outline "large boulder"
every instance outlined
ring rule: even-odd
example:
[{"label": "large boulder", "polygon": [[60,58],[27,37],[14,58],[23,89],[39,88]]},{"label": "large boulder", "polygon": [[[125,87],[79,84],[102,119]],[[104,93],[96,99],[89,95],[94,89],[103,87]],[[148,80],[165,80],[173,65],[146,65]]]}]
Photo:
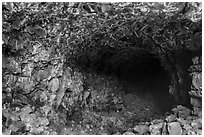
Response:
[{"label": "large boulder", "polygon": [[182,134],[182,130],[181,126],[179,122],[173,122],[168,124],[168,129],[169,135],[181,135]]}]

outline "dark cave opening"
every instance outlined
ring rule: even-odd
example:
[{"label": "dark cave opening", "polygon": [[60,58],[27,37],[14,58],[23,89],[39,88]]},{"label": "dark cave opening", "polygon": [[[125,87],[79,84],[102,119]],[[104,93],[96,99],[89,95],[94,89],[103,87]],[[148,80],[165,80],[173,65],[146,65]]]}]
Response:
[{"label": "dark cave opening", "polygon": [[[161,64],[161,60],[159,56],[151,53],[144,50],[136,50],[132,51],[128,49],[123,51],[115,51],[111,52],[111,50],[105,50],[101,51],[97,58],[95,62],[90,62],[84,65],[85,66],[83,70],[86,72],[102,75],[106,75],[116,77],[121,84],[124,89],[125,94],[134,94],[140,98],[153,102],[156,107],[163,113],[170,111],[172,107],[176,105],[175,99],[173,95],[169,93],[169,86],[171,85],[171,81],[170,72],[164,69],[164,68]],[[80,58],[83,65],[86,61],[82,60],[86,58]],[[82,66],[79,62],[79,66]]]},{"label": "dark cave opening", "polygon": [[169,91],[170,80],[169,73],[161,66],[161,62],[159,58],[155,57],[155,55],[148,54],[143,57],[135,57],[120,64],[118,68],[117,67],[114,73],[115,73],[119,79],[123,84],[125,90],[125,94],[129,94],[129,93],[133,94],[137,94],[138,97],[144,98],[147,100],[151,100],[157,108],[163,112],[169,111],[175,103]]}]

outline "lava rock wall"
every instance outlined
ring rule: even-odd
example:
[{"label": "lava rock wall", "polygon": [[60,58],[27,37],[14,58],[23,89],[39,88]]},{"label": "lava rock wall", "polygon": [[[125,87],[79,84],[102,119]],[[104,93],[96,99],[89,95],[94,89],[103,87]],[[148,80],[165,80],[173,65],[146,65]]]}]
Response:
[{"label": "lava rock wall", "polygon": [[[16,133],[23,129],[27,132],[28,131],[32,134],[37,134],[42,133],[49,134],[44,130],[49,128],[57,123],[62,125],[66,122],[63,118],[59,119],[58,118],[56,113],[58,109],[55,109],[62,105],[68,113],[72,114],[73,110],[79,107],[78,104],[83,101],[83,77],[81,73],[74,70],[64,65],[64,57],[60,54],[55,53],[54,48],[47,48],[43,45],[36,42],[37,43],[33,43],[33,47],[29,50],[29,54],[25,54],[25,56],[18,58],[3,56],[2,59],[2,101],[3,107],[2,111],[3,121],[4,128],[8,129],[9,134],[20,134]],[[51,123],[48,121],[54,121]],[[10,115],[11,112],[13,116]],[[64,115],[67,113],[63,113]]]}]

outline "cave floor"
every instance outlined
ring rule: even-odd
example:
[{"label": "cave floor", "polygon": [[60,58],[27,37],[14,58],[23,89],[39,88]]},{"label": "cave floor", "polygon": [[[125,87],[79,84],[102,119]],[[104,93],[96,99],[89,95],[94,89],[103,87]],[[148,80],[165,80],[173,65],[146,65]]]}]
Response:
[{"label": "cave floor", "polygon": [[82,118],[80,122],[76,116],[76,120],[75,118],[71,121],[70,122],[67,127],[60,131],[58,134],[68,134],[85,135],[83,134],[92,135],[97,135],[104,134],[102,135],[118,134],[122,134],[127,131],[132,129],[133,131],[134,126],[142,122],[147,123],[155,119],[162,119],[165,117],[164,116],[159,109],[157,109],[155,105],[148,101],[144,99],[141,99],[136,95],[130,93],[128,94],[123,95],[124,107],[121,111],[117,112],[112,111],[108,112],[96,112],[89,110],[84,110],[83,114],[83,120]]},{"label": "cave floor", "polygon": [[[190,115],[192,111],[182,106],[176,106],[178,107],[173,109],[171,108],[165,109],[163,108],[169,106],[169,104],[164,104],[166,97],[162,101],[162,96],[167,95],[160,92],[152,92],[147,90],[160,90],[164,88],[156,88],[151,89],[143,83],[144,84],[135,84],[135,82],[125,81],[120,81],[120,85],[125,89],[124,94],[122,94],[123,106],[122,110],[118,111],[108,110],[110,111],[94,111],[90,109],[85,108],[82,113],[74,115],[73,119],[69,121],[65,127],[61,128],[57,134],[68,135],[72,134],[75,135],[161,135],[174,134],[178,135],[195,134],[202,134],[202,119],[197,116]],[[190,126],[192,122],[200,126],[194,127]],[[162,95],[156,95],[160,93]]]},{"label": "cave floor", "polygon": [[[84,110],[82,115],[83,119],[74,116],[72,121],[71,119],[66,128],[64,128],[57,134],[86,134],[90,135],[90,134],[94,135],[99,134],[122,134],[125,132],[134,128],[134,126],[142,122],[147,123],[155,119],[164,119],[164,112],[161,111],[155,102],[155,100],[151,94],[144,90],[149,90],[143,86],[134,84],[129,82],[121,82],[121,83],[120,87],[122,85],[126,91],[122,95],[123,105],[123,109],[119,111],[106,111],[96,112],[92,110],[88,109]],[[146,94],[141,94],[144,93]]]}]

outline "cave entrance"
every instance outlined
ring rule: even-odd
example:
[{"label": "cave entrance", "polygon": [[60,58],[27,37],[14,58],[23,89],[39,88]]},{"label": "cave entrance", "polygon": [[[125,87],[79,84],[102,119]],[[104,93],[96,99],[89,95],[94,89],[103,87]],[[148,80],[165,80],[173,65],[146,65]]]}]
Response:
[{"label": "cave entrance", "polygon": [[161,65],[160,59],[158,58],[154,55],[148,54],[141,58],[142,57],[135,57],[132,59],[130,59],[121,63],[117,70],[117,75],[119,79],[122,83],[125,90],[125,94],[135,94],[140,97],[152,102],[159,109],[163,112],[165,112],[171,109],[171,108],[174,103],[172,99],[170,98],[171,96],[169,92],[170,79],[168,73]]}]

